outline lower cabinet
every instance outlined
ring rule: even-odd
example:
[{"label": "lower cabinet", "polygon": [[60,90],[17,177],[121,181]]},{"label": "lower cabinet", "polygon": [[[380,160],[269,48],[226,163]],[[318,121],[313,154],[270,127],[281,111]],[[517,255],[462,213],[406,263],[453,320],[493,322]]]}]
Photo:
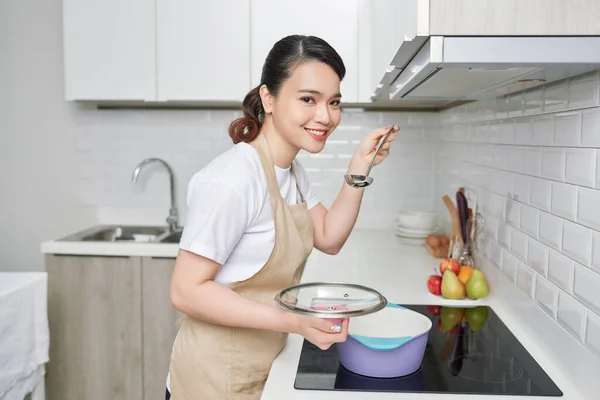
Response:
[{"label": "lower cabinet", "polygon": [[162,258],[142,258],[142,314],[143,366],[143,384],[144,400],[164,399],[167,375],[169,370],[170,358],[173,345],[178,329],[176,322],[183,314],[174,309],[171,305],[169,295],[169,287],[174,263],[174,259]]},{"label": "lower cabinet", "polygon": [[169,285],[175,259],[158,259],[142,257],[120,257],[57,255],[46,255],[46,269],[48,273],[48,312],[50,335],[50,360],[46,367],[46,395],[49,400],[85,399],[90,400],[140,400],[163,399],[171,349],[177,330],[176,321],[180,314],[171,306],[169,298]]}]

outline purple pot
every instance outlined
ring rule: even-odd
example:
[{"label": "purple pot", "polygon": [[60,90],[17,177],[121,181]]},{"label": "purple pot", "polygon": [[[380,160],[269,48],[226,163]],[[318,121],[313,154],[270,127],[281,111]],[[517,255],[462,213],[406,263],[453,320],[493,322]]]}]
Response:
[{"label": "purple pot", "polygon": [[431,320],[419,313],[394,304],[389,304],[386,308],[376,313],[365,316],[353,318],[350,322],[348,339],[344,342],[335,345],[342,365],[350,371],[364,376],[382,378],[390,378],[399,377],[411,374],[418,370],[423,358],[430,330],[432,326]]},{"label": "purple pot", "polygon": [[340,366],[337,372],[334,387],[341,390],[385,391],[425,391],[425,381],[423,369],[418,370],[414,373],[406,376],[382,379],[380,378],[363,376],[349,371],[345,368]]}]

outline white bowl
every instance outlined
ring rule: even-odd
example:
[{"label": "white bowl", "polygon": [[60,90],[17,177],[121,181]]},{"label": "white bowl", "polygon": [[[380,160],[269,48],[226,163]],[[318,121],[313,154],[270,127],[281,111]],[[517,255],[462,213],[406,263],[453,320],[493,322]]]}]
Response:
[{"label": "white bowl", "polygon": [[432,232],[428,231],[419,231],[407,230],[400,227],[397,227],[396,232],[398,235],[409,238],[421,239],[425,240],[430,234]]},{"label": "white bowl", "polygon": [[416,230],[427,231],[431,231],[435,229],[437,222],[437,214],[430,212],[419,211],[417,212],[406,212],[398,214],[398,225],[404,228]]}]

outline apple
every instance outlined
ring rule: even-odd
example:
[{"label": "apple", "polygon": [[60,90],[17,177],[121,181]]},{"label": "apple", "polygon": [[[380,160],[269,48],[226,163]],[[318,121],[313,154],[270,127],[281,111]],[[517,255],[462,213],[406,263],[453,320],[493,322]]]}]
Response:
[{"label": "apple", "polygon": [[440,314],[441,307],[437,305],[427,305],[426,308],[430,315],[437,316]]},{"label": "apple", "polygon": [[442,276],[435,274],[437,275],[430,275],[427,281],[427,287],[430,293],[434,294],[435,295],[441,295],[441,290]]},{"label": "apple", "polygon": [[448,269],[458,275],[460,270],[460,266],[458,260],[449,258],[444,258],[440,263],[440,273],[443,275],[446,270]]}]

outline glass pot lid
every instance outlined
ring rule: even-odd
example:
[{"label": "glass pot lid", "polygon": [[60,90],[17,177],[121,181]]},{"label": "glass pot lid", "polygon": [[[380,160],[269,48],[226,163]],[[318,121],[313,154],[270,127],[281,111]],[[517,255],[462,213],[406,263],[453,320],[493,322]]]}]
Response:
[{"label": "glass pot lid", "polygon": [[274,297],[276,304],[284,310],[316,317],[333,318],[331,317],[343,318],[366,315],[380,310],[387,306],[387,299],[375,290],[361,285],[340,283],[313,282],[296,285],[287,288]]}]

